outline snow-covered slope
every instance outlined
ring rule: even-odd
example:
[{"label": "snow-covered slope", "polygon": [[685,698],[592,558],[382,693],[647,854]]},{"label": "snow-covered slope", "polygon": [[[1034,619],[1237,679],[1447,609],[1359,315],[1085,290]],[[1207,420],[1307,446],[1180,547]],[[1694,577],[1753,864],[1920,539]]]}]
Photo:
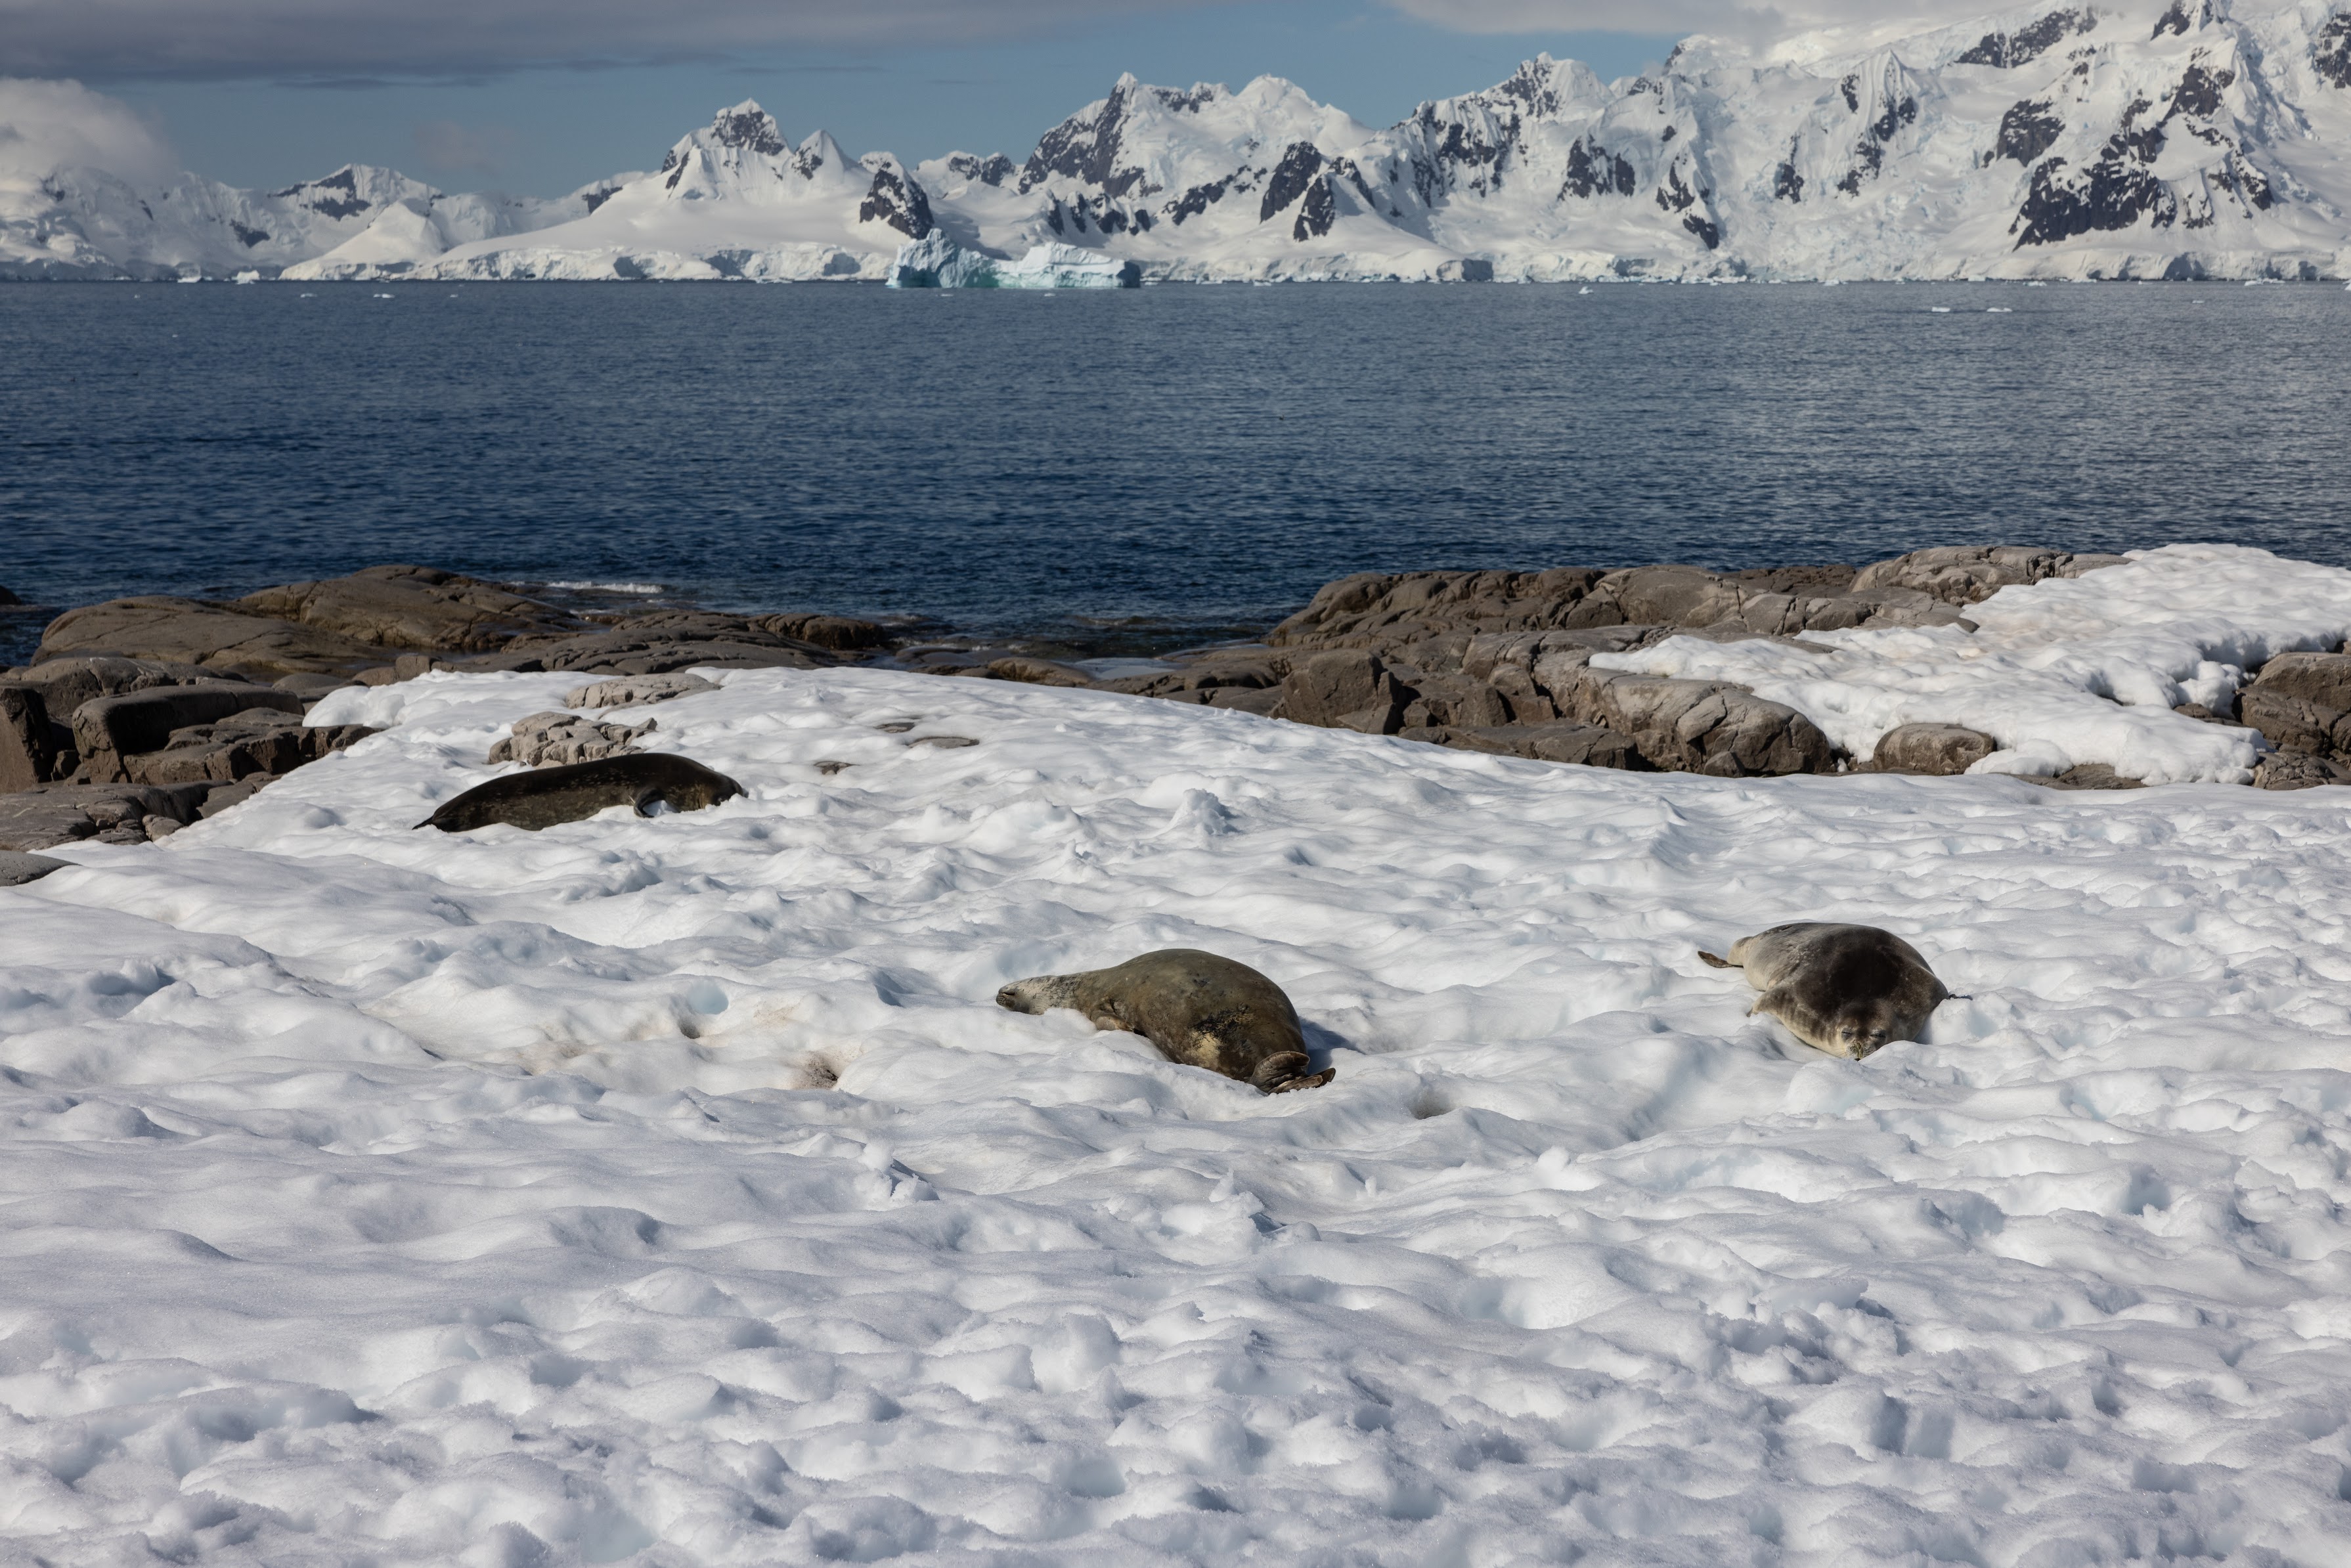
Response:
[{"label": "snow-covered slope", "polygon": [[236,189],[187,173],[150,189],[99,170],[68,167],[31,178],[0,176],[0,277],[111,276],[225,276],[249,269],[274,274],[294,264],[349,248],[379,270],[400,271],[463,241],[545,227],[589,208],[588,191],[552,202],[484,194],[447,195],[385,167],[350,164],[321,179],[270,192]]},{"label": "snow-covered slope", "polygon": [[925,189],[893,155],[883,152],[852,159],[821,130],[795,146],[788,144],[776,120],[752,100],[720,111],[711,125],[679,140],[654,173],[614,180],[610,195],[573,220],[518,237],[485,239],[455,247],[433,267],[437,276],[472,277],[880,278],[900,243],[924,237],[935,225]]},{"label": "snow-covered slope", "polygon": [[[2341,1564],[2351,1532],[2350,822],[2338,789],[2273,793],[2218,783],[2060,794],[2003,778],[1711,779],[1525,762],[1138,697],[874,670],[711,672],[720,687],[631,716],[748,791],[712,810],[445,835],[410,825],[489,772],[485,750],[579,676],[446,674],[335,695],[310,717],[387,728],[159,844],[69,846],[71,867],[0,898],[0,1562],[86,1564]],[[1324,1089],[1266,1098],[1064,1011],[1030,1018],[992,1005],[1002,982],[1183,945],[1232,955],[1285,987],[1338,1077]],[[1855,1064],[1801,1047],[1696,953],[1782,920],[1876,923],[1915,942],[1954,991],[1928,1032]],[[2178,603],[2183,634],[2220,615],[2293,636],[2303,570]]]},{"label": "snow-covered slope", "polygon": [[385,170],[355,168],[280,193],[239,192],[186,176],[159,192],[81,170],[0,183],[0,272],[179,272],[295,267],[302,277],[364,277],[419,269],[467,277],[881,277],[898,246],[940,230],[959,247],[1007,258],[1048,243],[1102,249],[1162,277],[2339,277],[2351,273],[2351,12],[2341,0],[2128,0],[2117,6],[2042,0],[1966,24],[1904,35],[1884,25],[1810,34],[1758,53],[1705,36],[1685,40],[1658,75],[1604,83],[1584,65],[1539,56],[1490,90],[1426,102],[1398,124],[1377,131],[1270,76],[1239,89],[1150,87],[1131,77],[1047,132],[1026,163],[959,152],[909,167],[886,152],[852,159],[820,131],[794,147],[758,103],[738,104],[674,145],[657,172],[614,176],[553,204],[445,196]]}]

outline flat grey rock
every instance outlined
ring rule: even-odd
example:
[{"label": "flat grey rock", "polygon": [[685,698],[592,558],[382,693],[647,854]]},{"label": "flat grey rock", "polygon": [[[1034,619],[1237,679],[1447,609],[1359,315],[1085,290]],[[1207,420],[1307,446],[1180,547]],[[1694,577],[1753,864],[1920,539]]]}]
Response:
[{"label": "flat grey rock", "polygon": [[71,863],[67,862],[37,854],[11,851],[0,851],[0,887],[22,885],[37,880]]}]

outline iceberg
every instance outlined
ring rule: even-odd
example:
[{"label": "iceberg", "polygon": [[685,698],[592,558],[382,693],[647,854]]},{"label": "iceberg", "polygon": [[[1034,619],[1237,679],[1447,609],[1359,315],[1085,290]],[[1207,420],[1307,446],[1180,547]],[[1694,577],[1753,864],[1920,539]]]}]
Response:
[{"label": "iceberg", "polygon": [[1006,261],[962,247],[935,231],[924,238],[899,246],[887,278],[887,287],[897,288],[1113,288],[1140,287],[1141,271],[1139,264],[1079,246],[1050,243],[1033,246],[1019,260]]}]

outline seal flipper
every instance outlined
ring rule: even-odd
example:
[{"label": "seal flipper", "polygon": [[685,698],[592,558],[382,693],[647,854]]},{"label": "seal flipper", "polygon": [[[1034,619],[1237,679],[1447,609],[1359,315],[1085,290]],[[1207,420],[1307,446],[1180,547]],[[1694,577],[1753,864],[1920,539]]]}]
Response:
[{"label": "seal flipper", "polygon": [[1744,967],[1729,959],[1701,949],[1697,954],[1708,966],[1719,968]]},{"label": "seal flipper", "polygon": [[1308,1072],[1311,1061],[1304,1052],[1276,1053],[1263,1060],[1251,1075],[1249,1082],[1261,1092],[1269,1094],[1291,1092],[1322,1086],[1335,1079],[1336,1067],[1327,1068],[1319,1072]]}]

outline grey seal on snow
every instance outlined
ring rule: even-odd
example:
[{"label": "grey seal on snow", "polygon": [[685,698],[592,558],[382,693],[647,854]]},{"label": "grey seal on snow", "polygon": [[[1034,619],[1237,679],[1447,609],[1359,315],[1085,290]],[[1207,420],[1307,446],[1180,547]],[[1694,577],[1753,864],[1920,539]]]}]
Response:
[{"label": "grey seal on snow", "polygon": [[497,778],[447,800],[415,828],[432,827],[455,833],[502,822],[529,831],[585,819],[613,805],[630,805],[642,816],[656,802],[680,811],[701,810],[746,792],[737,782],[684,757],[664,753],[635,753],[530,769]]},{"label": "grey seal on snow", "polygon": [[1733,943],[1728,958],[1700,950],[1699,956],[1711,967],[1743,968],[1750,983],[1761,993],[1750,1011],[1778,1017],[1802,1041],[1830,1053],[1859,1061],[1893,1040],[1916,1040],[1937,1006],[1951,996],[1914,947],[1886,931],[1859,925],[1803,922],[1776,926]]},{"label": "grey seal on snow", "polygon": [[1041,1013],[1052,1008],[1073,1008],[1100,1028],[1141,1033],[1172,1061],[1200,1067],[1273,1093],[1322,1086],[1335,1078],[1334,1067],[1312,1073],[1295,1009],[1277,985],[1251,967],[1200,950],[1171,949],[1153,952],[1111,967],[1066,975],[1032,977],[1006,985],[996,994],[998,1005],[1019,1012]]}]

